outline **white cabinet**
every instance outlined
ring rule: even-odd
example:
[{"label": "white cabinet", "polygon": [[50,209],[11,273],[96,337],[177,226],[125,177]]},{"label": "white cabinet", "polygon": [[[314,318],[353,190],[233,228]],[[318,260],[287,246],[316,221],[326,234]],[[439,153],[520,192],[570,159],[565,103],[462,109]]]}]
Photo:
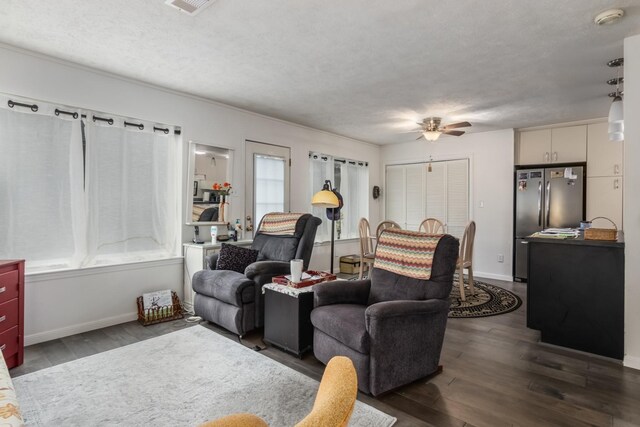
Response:
[{"label": "white cabinet", "polygon": [[587,160],[587,125],[576,126],[557,128],[551,129],[551,163],[562,163],[583,162]]},{"label": "white cabinet", "polygon": [[[596,217],[601,216],[609,218],[617,225],[618,229],[623,229],[623,223],[622,209],[623,201],[623,177],[592,177],[587,179],[587,219],[590,220]],[[599,220],[594,223],[594,227],[610,228],[611,226],[607,221]]]},{"label": "white cabinet", "polygon": [[622,176],[624,142],[613,142],[609,140],[608,133],[608,122],[593,124],[588,125],[587,140],[588,140],[587,151],[587,177]]},{"label": "white cabinet", "polygon": [[519,136],[518,165],[557,163],[564,163],[583,162],[587,160],[587,125],[574,126],[521,132]]},{"label": "white cabinet", "polygon": [[[195,273],[206,268],[206,257],[218,253],[221,247],[221,243],[207,243],[203,244],[185,243],[183,246],[183,254],[184,258],[183,267],[184,290],[183,305],[185,311],[189,313],[193,313],[193,305],[195,293],[192,288],[192,278]],[[229,243],[247,247],[251,245],[252,240],[245,240],[236,242],[229,242]]]},{"label": "white cabinet", "polygon": [[[619,229],[623,229],[623,180],[622,175],[624,142],[611,142],[608,137],[608,122],[589,124],[587,134],[588,142],[587,151],[588,155],[587,172],[587,220],[599,216],[604,216],[615,222]],[[609,227],[606,221],[600,220],[593,225],[599,227]]]},{"label": "white cabinet", "polygon": [[532,164],[538,164],[549,163],[551,160],[551,129],[545,129],[541,130],[520,132],[519,155],[519,159],[518,163],[521,165]]}]

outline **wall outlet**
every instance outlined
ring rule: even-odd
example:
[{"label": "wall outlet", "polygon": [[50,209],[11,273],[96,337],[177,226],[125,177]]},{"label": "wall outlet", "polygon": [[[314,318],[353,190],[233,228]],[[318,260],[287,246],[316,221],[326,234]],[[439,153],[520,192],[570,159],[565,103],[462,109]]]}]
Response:
[{"label": "wall outlet", "polygon": [[503,263],[504,261],[504,255],[502,254],[498,254],[497,259],[499,263]]}]

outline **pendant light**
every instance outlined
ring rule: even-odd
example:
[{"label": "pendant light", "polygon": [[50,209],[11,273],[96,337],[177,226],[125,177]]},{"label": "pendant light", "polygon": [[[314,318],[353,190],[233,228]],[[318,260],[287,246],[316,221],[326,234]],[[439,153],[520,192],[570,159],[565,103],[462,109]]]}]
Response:
[{"label": "pendant light", "polygon": [[607,62],[608,67],[615,67],[617,70],[617,78],[606,81],[610,85],[616,85],[616,91],[609,94],[609,96],[613,98],[610,108],[608,118],[608,131],[610,141],[620,142],[624,140],[624,118],[623,103],[622,99],[623,93],[620,89],[620,84],[624,82],[623,77],[620,77],[620,69],[624,63],[623,57]]}]

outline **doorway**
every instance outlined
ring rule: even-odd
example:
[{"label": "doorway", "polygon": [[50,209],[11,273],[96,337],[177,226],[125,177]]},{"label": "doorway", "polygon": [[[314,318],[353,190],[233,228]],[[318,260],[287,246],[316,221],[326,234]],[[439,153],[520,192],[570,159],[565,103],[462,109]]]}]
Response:
[{"label": "doorway", "polygon": [[247,140],[245,146],[246,196],[245,202],[247,221],[247,237],[252,237],[264,215],[271,212],[289,212],[290,162],[290,148]]}]

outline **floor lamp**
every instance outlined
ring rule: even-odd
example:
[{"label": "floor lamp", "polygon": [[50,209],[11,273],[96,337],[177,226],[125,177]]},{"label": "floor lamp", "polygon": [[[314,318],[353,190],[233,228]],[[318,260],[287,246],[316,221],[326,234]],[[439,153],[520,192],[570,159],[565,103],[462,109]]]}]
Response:
[{"label": "floor lamp", "polygon": [[335,223],[336,213],[337,215],[336,208],[341,208],[341,195],[339,198],[339,193],[334,189],[332,189],[332,184],[330,180],[325,180],[322,190],[313,195],[311,204],[314,206],[322,208],[327,208],[327,215],[331,220],[331,246],[330,273],[333,274],[334,260]]}]

